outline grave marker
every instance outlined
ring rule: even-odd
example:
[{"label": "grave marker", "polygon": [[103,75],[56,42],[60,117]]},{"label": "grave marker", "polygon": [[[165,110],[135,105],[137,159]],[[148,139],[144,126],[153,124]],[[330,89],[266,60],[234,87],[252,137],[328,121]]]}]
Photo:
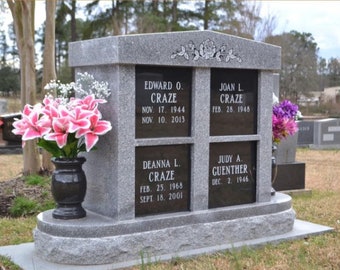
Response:
[{"label": "grave marker", "polygon": [[298,140],[297,142],[298,146],[308,146],[314,143],[314,122],[313,120],[307,121],[304,120],[296,122],[298,123]]},{"label": "grave marker", "polygon": [[315,120],[314,123],[314,143],[311,147],[315,149],[329,149],[340,148],[340,119],[332,118],[326,118],[328,119]]},{"label": "grave marker", "polygon": [[274,200],[270,194],[271,184],[271,133],[272,93],[274,86],[273,71],[280,68],[280,47],[269,45],[210,31],[188,31],[171,33],[117,36],[70,43],[70,65],[76,68],[76,72],[89,72],[98,80],[108,81],[112,92],[108,103],[101,107],[104,117],[112,122],[113,129],[99,141],[97,150],[86,155],[87,161],[84,166],[87,178],[87,193],[83,205],[88,212],[86,219],[62,222],[53,220],[50,210],[39,215],[35,239],[36,252],[40,257],[53,262],[67,264],[99,264],[112,263],[116,268],[135,264],[142,254],[151,259],[169,259],[173,256],[184,256],[219,250],[227,243],[231,244],[248,240],[284,234],[292,230],[295,217],[289,196],[277,193]]}]

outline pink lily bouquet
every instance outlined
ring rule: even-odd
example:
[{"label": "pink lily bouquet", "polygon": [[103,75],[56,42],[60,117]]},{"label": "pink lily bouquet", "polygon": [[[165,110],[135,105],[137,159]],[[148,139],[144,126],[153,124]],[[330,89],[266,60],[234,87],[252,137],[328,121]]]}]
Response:
[{"label": "pink lily bouquet", "polygon": [[293,135],[297,132],[298,128],[297,126],[296,119],[300,113],[297,105],[287,100],[285,100],[279,103],[274,97],[273,111],[272,120],[272,141],[277,144],[280,143],[282,139],[286,138],[291,135]]},{"label": "pink lily bouquet", "polygon": [[[68,84],[61,84],[60,82],[52,81],[46,85],[45,90],[58,92],[58,96],[47,95],[43,100],[42,104],[37,104],[33,106],[28,104],[25,105],[20,119],[16,119],[13,124],[14,128],[12,131],[15,135],[22,135],[23,147],[26,141],[36,139],[38,140],[37,145],[51,153],[53,157],[60,158],[76,158],[79,153],[92,150],[98,141],[100,136],[105,134],[112,129],[111,123],[102,119],[102,115],[98,108],[98,104],[106,103],[106,99],[110,94],[107,83],[95,81],[92,75],[85,73],[78,73],[79,80]],[[74,98],[68,98],[69,94],[74,91],[78,97]]]}]

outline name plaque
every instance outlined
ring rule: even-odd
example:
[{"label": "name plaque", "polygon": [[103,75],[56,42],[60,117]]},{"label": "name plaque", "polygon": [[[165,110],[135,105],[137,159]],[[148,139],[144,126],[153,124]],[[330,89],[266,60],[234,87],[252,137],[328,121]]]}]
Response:
[{"label": "name plaque", "polygon": [[209,161],[209,208],[213,208],[226,206],[237,205],[255,202],[256,198],[256,142],[227,142],[225,143],[214,143],[210,144]]},{"label": "name plaque", "polygon": [[191,108],[192,68],[136,66],[136,138],[180,137],[186,136],[190,136]]},{"label": "name plaque", "polygon": [[257,100],[258,78],[258,72],[254,70],[218,69],[214,68],[211,71],[211,97],[210,120],[210,136],[237,135],[256,134],[257,130]]},{"label": "name plaque", "polygon": [[190,158],[189,153],[190,147],[187,145],[173,145],[169,146],[158,146],[136,147],[135,186],[135,216],[141,216],[173,212],[188,211],[190,206]]}]

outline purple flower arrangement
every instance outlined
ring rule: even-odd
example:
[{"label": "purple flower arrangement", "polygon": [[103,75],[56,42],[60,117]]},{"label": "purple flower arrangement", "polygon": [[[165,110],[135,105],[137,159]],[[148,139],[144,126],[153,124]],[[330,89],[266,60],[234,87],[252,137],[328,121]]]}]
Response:
[{"label": "purple flower arrangement", "polygon": [[280,143],[282,139],[286,138],[290,135],[294,135],[298,129],[296,121],[297,116],[298,112],[298,105],[294,104],[287,100],[285,100],[279,103],[275,103],[273,106],[272,125],[272,139],[273,143]]}]

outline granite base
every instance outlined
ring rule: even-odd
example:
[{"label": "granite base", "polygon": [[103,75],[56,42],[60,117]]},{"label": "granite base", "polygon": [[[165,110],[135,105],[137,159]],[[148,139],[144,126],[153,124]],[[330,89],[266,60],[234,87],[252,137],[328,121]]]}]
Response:
[{"label": "granite base", "polygon": [[180,213],[138,218],[127,221],[117,221],[88,211],[87,218],[66,221],[53,219],[50,210],[39,214],[37,227],[34,232],[36,254],[41,258],[47,261],[60,264],[89,265],[96,265],[138,260],[142,258],[154,260],[161,256],[166,257],[170,254],[178,253],[199,254],[208,248],[250,240],[284,234],[291,231],[294,225],[295,213],[291,206],[291,197],[281,193],[277,193],[270,202],[212,209],[201,211]]}]

